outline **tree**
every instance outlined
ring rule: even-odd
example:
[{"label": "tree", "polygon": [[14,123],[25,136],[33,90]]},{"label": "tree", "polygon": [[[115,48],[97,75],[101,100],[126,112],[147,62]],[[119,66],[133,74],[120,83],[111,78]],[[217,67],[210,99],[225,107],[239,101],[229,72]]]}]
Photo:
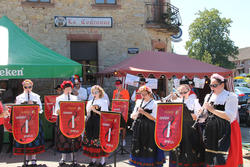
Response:
[{"label": "tree", "polygon": [[238,47],[234,45],[234,43],[229,37],[230,33],[229,28],[231,23],[232,23],[231,19],[223,18],[220,17],[220,13],[217,9],[213,9],[209,10],[205,9],[203,12],[199,11],[198,13],[199,17],[195,19],[195,21],[191,24],[189,28],[189,32],[190,40],[186,42],[186,46],[185,47],[188,51],[188,56],[199,60],[226,68],[230,69],[234,68],[234,64],[228,60],[229,56],[235,59],[238,52]]}]

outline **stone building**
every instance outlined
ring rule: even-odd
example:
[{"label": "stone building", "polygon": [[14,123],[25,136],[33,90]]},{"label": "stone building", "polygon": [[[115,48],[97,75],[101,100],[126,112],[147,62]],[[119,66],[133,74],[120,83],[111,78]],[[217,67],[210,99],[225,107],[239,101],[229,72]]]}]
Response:
[{"label": "stone building", "polygon": [[180,21],[179,10],[170,4],[169,0],[0,0],[0,17],[5,15],[24,31],[42,44],[51,49],[82,64],[83,64],[83,80],[85,85],[92,85],[96,83],[95,73],[107,67],[120,62],[128,57],[145,50],[157,50],[171,52],[171,35],[175,34],[179,31]]},{"label": "stone building", "polygon": [[234,75],[237,76],[243,73],[247,73],[246,74],[250,73],[250,47],[245,47],[247,48],[243,48],[239,49],[239,56],[238,54],[235,60],[234,59],[230,59],[230,61],[233,61],[235,63],[236,67],[234,70]]}]

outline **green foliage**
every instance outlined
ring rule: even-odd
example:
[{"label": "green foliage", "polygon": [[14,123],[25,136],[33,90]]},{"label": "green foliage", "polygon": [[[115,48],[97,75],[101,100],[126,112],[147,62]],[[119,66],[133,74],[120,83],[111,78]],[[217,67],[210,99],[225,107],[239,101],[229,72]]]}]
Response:
[{"label": "green foliage", "polygon": [[229,29],[231,23],[232,23],[231,19],[223,18],[220,17],[220,13],[217,9],[213,9],[209,10],[205,9],[202,13],[200,10],[197,15],[200,16],[189,26],[189,32],[190,40],[186,42],[186,48],[188,51],[188,56],[208,63],[231,69],[234,68],[234,64],[227,59],[230,57],[235,58],[238,53],[238,47],[234,45],[234,43],[229,37],[230,32]]}]

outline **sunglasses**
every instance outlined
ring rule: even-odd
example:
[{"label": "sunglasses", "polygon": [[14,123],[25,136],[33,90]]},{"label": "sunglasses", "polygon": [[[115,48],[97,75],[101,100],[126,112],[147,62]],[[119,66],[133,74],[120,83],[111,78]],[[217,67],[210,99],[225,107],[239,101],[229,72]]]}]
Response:
[{"label": "sunglasses", "polygon": [[99,94],[99,91],[94,91],[96,92],[92,92],[92,94],[97,95],[95,94]]},{"label": "sunglasses", "polygon": [[185,92],[180,92],[178,93],[182,95],[183,94],[187,94],[189,92],[187,91]]},{"label": "sunglasses", "polygon": [[221,84],[211,84],[208,86],[215,88],[219,86]]},{"label": "sunglasses", "polygon": [[24,89],[31,89],[33,87],[31,86],[24,86]]},{"label": "sunglasses", "polygon": [[142,96],[144,96],[148,95],[148,93],[141,93]]}]

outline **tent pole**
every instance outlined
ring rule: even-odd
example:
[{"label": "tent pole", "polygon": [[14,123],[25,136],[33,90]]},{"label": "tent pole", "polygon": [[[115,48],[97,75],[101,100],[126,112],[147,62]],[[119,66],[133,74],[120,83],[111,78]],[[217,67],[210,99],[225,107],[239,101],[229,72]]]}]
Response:
[{"label": "tent pole", "polygon": [[168,87],[168,79],[169,78],[165,77],[166,81],[166,94],[165,95],[167,96],[169,92]]}]

